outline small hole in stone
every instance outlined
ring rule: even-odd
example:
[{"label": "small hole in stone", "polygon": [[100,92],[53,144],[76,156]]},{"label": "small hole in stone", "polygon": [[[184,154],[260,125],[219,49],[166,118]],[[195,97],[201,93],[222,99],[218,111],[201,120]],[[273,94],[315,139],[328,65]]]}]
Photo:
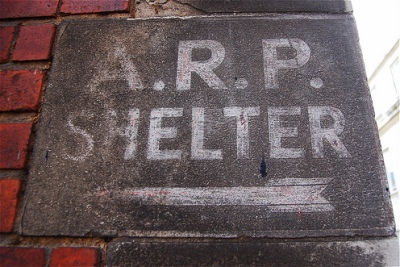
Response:
[{"label": "small hole in stone", "polygon": [[266,162],[264,156],[263,156],[260,166],[260,173],[262,177],[266,177],[267,175],[267,167]]}]

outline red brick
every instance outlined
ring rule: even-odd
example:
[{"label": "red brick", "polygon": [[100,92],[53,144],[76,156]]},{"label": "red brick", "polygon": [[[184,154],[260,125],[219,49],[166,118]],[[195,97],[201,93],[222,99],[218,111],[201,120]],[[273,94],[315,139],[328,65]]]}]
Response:
[{"label": "red brick", "polygon": [[0,232],[12,232],[16,212],[19,190],[20,192],[20,184],[21,186],[20,180],[16,179],[7,179],[5,180],[0,180]]},{"label": "red brick", "polygon": [[51,256],[50,267],[61,266],[83,266],[87,267],[92,266],[99,266],[99,250],[96,248],[80,248],[64,247],[60,247],[62,248],[57,248],[53,250]]},{"label": "red brick", "polygon": [[0,265],[5,267],[7,266],[18,267],[22,267],[33,266],[38,267],[45,266],[45,253],[44,249],[40,248],[32,248],[10,247],[0,247]]},{"label": "red brick", "polygon": [[45,60],[50,58],[51,52],[51,48],[55,30],[55,26],[52,24],[41,24],[43,25],[23,26],[21,27],[12,59],[15,61],[40,60]]},{"label": "red brick", "polygon": [[6,62],[8,59],[9,52],[9,48],[10,48],[15,27],[11,26],[3,26],[5,27],[0,27],[0,63]]},{"label": "red brick", "polygon": [[54,16],[56,13],[59,0],[0,0],[0,18],[10,18],[31,17]]},{"label": "red brick", "polygon": [[61,12],[64,13],[74,14],[83,13],[111,12],[116,11],[128,11],[129,7],[129,0],[89,0],[91,1],[85,0],[63,0],[61,8]]},{"label": "red brick", "polygon": [[24,70],[20,70],[16,71],[0,71],[0,111],[16,111],[21,110],[32,111],[36,111],[39,102],[42,84],[43,83],[44,73],[41,71],[36,70],[32,71]]},{"label": "red brick", "polygon": [[26,161],[28,144],[31,131],[32,125],[31,123],[11,123],[7,124],[0,124],[0,169],[20,169],[24,168]]}]

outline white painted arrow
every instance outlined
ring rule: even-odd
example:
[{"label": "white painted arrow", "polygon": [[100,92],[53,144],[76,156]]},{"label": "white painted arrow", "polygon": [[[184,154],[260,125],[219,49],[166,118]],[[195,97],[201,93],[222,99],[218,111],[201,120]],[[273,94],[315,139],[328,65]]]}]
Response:
[{"label": "white painted arrow", "polygon": [[272,212],[316,212],[331,211],[335,209],[321,194],[332,178],[284,178],[270,180],[265,187],[206,187],[184,188],[173,187],[169,188],[157,187],[133,188],[117,191],[108,191],[96,192],[96,196],[107,196],[128,198],[146,205],[164,205],[187,206],[219,206],[226,205],[249,206],[268,206]]}]

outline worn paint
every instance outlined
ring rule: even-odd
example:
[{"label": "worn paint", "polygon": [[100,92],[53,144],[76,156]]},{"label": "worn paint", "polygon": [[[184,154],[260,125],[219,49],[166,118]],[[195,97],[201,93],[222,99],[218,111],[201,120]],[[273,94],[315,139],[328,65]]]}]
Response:
[{"label": "worn paint", "polygon": [[183,115],[183,108],[160,108],[151,110],[150,121],[149,135],[148,142],[147,159],[154,160],[161,160],[180,159],[182,152],[179,150],[160,150],[160,139],[165,138],[175,138],[177,134],[177,129],[174,127],[161,127],[162,117],[179,117]]},{"label": "worn paint", "polygon": [[[338,109],[334,107],[321,106],[319,107],[313,106],[309,106],[308,110],[310,121],[310,127],[312,147],[313,157],[316,158],[324,158],[323,147],[323,140],[328,141],[331,146],[337,153],[340,158],[345,158],[350,157],[350,155],[346,148],[339,138],[339,135],[343,132],[345,124],[345,119],[343,113]],[[333,124],[329,127],[324,127],[321,125],[321,121],[324,117],[328,117],[333,119]]]},{"label": "worn paint", "polygon": [[69,119],[67,123],[67,125],[69,129],[73,134],[78,135],[84,140],[84,142],[80,144],[85,144],[81,153],[78,155],[65,154],[65,158],[75,161],[79,161],[84,159],[90,154],[93,149],[94,145],[94,141],[92,136],[85,130],[78,127],[73,124],[71,119]]},{"label": "worn paint", "polygon": [[210,160],[219,159],[219,160],[223,158],[222,151],[221,149],[204,149],[204,134],[205,136],[204,128],[205,116],[204,112],[204,108],[194,107],[192,110],[192,133],[191,154],[191,158],[199,160]]},{"label": "worn paint", "polygon": [[[264,62],[265,88],[268,89],[275,89],[279,88],[278,75],[279,69],[287,69],[298,68],[306,64],[310,57],[310,49],[308,45],[303,41],[299,39],[293,38],[287,39],[267,39],[262,41],[263,47]],[[277,48],[290,48],[296,50],[296,55],[294,58],[286,59],[278,59],[278,55]]]},{"label": "worn paint", "polygon": [[[128,235],[153,232],[162,235],[240,236],[297,238],[307,236],[369,235],[379,236],[392,234],[391,215],[386,201],[388,194],[381,182],[384,178],[370,104],[351,16],[324,15],[297,15],[258,17],[164,19],[70,22],[58,41],[48,87],[31,159],[27,191],[31,200],[25,204],[21,232],[27,235],[59,235],[82,236],[96,229],[96,234],[111,236],[121,235],[120,228]],[[290,180],[286,177],[332,177],[329,183],[316,184],[309,178]],[[150,204],[167,198],[171,205]],[[189,189],[190,195],[179,195],[183,189]],[[224,205],[207,205],[207,199]],[[350,207],[358,210],[350,217]],[[141,195],[127,194],[137,190]],[[51,151],[50,157],[45,158],[46,151]]]},{"label": "worn paint", "polygon": [[250,158],[249,143],[249,116],[260,116],[260,111],[259,107],[249,107],[245,108],[235,107],[224,108],[224,116],[232,117],[236,117],[237,125],[237,159]]},{"label": "worn paint", "polygon": [[139,123],[139,117],[140,113],[139,109],[131,109],[128,114],[129,122],[126,128],[125,133],[126,138],[127,136],[128,142],[125,150],[124,159],[126,160],[134,158],[136,153],[137,147],[137,138]]},{"label": "worn paint", "polygon": [[304,212],[323,212],[335,210],[334,208],[321,194],[331,180],[331,178],[284,178],[278,179],[270,180],[266,187],[227,187],[169,188],[156,187],[150,188],[131,188],[119,191],[95,192],[95,196],[123,197],[147,205],[163,205],[186,206],[217,206],[232,205],[255,206],[268,206],[272,212],[296,212],[300,209]]},{"label": "worn paint", "polygon": [[295,127],[282,127],[280,120],[281,116],[295,116],[301,114],[301,107],[272,107],[268,109],[269,131],[269,139],[271,151],[271,158],[299,158],[304,157],[304,148],[286,148],[282,147],[281,142],[282,138],[291,137],[298,137],[298,129]]},{"label": "worn paint", "polygon": [[[312,149],[314,158],[320,158],[324,157],[323,148],[323,140],[327,140],[335,150],[340,158],[351,156],[339,138],[339,135],[343,132],[345,124],[345,120],[343,115],[339,109],[332,107],[322,106],[318,107],[310,106],[308,108]],[[268,107],[268,121],[270,157],[278,159],[293,158],[303,158],[305,154],[305,148],[300,148],[282,147],[282,140],[285,138],[294,138],[298,137],[298,131],[297,127],[282,127],[281,117],[294,116],[300,116],[302,112],[301,108],[297,106],[289,106],[285,107]],[[162,117],[182,117],[183,113],[183,108],[156,108],[151,111],[147,154],[147,158],[153,160],[158,160],[181,159],[181,150],[160,150],[159,143],[162,138],[175,138],[177,134],[177,127],[161,128]],[[236,143],[237,159],[249,159],[251,155],[250,153],[249,122],[251,117],[260,117],[260,107],[225,107],[223,110],[224,117],[236,117]],[[191,143],[191,159],[196,160],[223,160],[223,149],[208,149],[204,147],[204,140],[211,137],[205,137],[205,132],[204,125],[206,120],[205,115],[205,108],[197,107],[192,107],[192,121],[191,126],[192,130]],[[139,109],[132,109],[129,113],[129,122],[127,128],[130,133],[124,135],[129,140],[125,151],[125,161],[134,157],[133,151],[137,147],[137,138]],[[321,124],[321,118],[330,118],[334,121],[331,127],[323,127]],[[115,127],[108,131],[113,132]],[[134,110],[135,114],[131,114]]]},{"label": "worn paint", "polygon": [[[180,41],[178,51],[177,75],[176,84],[177,90],[189,90],[191,86],[191,76],[193,72],[200,76],[207,84],[210,87],[214,89],[227,89],[227,88],[223,81],[212,71],[221,64],[225,56],[225,48],[218,42],[214,40],[190,40],[188,41]],[[211,51],[211,56],[208,60],[196,61],[192,61],[192,53],[193,49],[207,49]]]},{"label": "worn paint", "polygon": [[116,40],[114,41],[118,44],[114,49],[110,51],[108,57],[117,59],[122,68],[117,70],[106,66],[107,64],[96,73],[88,84],[91,92],[98,92],[98,86],[103,82],[107,81],[111,81],[121,79],[125,80],[128,84],[131,90],[143,90],[144,86],[142,82],[138,71],[132,59],[126,49],[125,45]]}]

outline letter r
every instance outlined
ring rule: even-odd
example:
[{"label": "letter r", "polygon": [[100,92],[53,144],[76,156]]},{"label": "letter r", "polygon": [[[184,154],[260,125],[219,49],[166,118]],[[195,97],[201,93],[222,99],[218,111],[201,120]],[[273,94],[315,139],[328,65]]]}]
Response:
[{"label": "letter r", "polygon": [[[218,66],[222,63],[225,55],[225,49],[219,42],[212,40],[189,40],[187,41],[179,41],[178,56],[176,84],[177,90],[189,90],[191,86],[191,73],[195,72],[206,82],[208,86],[214,89],[227,89],[226,85],[221,81],[213,71]],[[192,61],[192,53],[193,49],[209,49],[211,52],[211,58],[203,61]]]}]

